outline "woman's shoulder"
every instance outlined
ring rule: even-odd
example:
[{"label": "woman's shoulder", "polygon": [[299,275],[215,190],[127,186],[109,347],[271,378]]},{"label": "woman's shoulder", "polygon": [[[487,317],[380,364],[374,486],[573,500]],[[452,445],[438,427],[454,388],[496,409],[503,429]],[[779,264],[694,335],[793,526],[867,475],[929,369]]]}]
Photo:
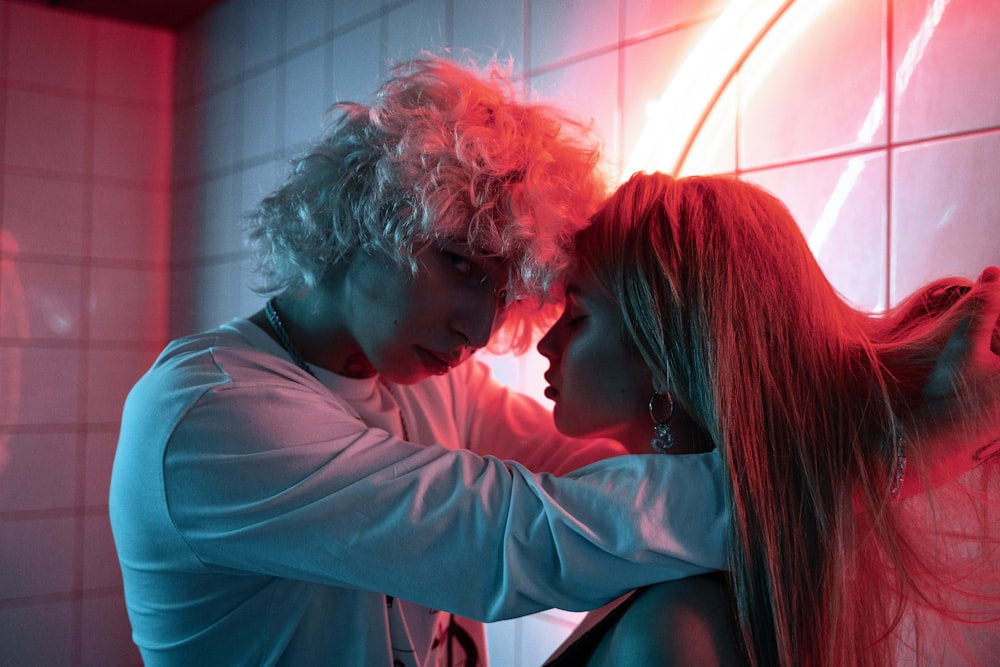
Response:
[{"label": "woman's shoulder", "polygon": [[740,664],[728,598],[729,594],[722,579],[716,575],[701,575],[650,586],[639,593],[617,624],[602,641],[590,662],[591,666],[619,664],[668,666],[672,665],[727,666]]}]

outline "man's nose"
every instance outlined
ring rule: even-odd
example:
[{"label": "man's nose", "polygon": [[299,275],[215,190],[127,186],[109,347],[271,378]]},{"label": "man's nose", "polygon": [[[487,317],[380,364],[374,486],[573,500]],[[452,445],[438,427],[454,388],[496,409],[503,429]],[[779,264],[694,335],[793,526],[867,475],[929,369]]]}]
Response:
[{"label": "man's nose", "polygon": [[497,318],[499,304],[492,294],[478,294],[467,297],[459,319],[454,327],[465,339],[467,346],[473,349],[483,348],[487,345],[492,335]]}]

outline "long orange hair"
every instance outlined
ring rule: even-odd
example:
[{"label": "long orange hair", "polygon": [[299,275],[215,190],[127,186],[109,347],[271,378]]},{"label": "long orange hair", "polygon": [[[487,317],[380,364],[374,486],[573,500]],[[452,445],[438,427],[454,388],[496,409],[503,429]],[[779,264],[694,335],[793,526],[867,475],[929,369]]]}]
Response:
[{"label": "long orange hair", "polygon": [[655,375],[672,389],[681,406],[710,436],[724,459],[735,516],[730,550],[733,609],[747,663],[755,665],[844,665],[881,667],[892,662],[894,640],[909,598],[926,582],[925,550],[911,536],[892,500],[898,472],[906,462],[908,474],[917,474],[924,457],[916,444],[927,419],[919,399],[936,357],[956,324],[945,315],[964,293],[933,286],[880,318],[854,309],[839,296],[817,264],[791,215],[781,202],[759,187],[728,177],[694,177],[677,180],[663,174],[637,174],[621,187],[577,237],[578,270],[594,275],[620,304],[629,334]]}]

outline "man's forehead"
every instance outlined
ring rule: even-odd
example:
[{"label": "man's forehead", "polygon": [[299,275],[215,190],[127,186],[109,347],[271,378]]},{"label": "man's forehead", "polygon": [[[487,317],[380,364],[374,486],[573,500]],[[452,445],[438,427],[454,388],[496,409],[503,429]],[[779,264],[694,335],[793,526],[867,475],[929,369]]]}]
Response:
[{"label": "man's forehead", "polygon": [[512,258],[501,254],[493,250],[474,243],[470,243],[468,239],[463,237],[447,237],[439,240],[440,246],[446,250],[460,253],[474,260],[482,267],[494,270],[512,262]]}]

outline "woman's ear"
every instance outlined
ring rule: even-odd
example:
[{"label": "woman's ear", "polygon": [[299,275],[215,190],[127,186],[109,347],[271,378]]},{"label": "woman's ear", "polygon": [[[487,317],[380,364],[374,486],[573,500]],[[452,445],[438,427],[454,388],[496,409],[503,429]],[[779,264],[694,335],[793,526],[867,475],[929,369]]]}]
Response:
[{"label": "woman's ear", "polygon": [[656,393],[663,394],[671,390],[668,385],[667,382],[662,373],[651,373],[652,377],[652,390]]}]

